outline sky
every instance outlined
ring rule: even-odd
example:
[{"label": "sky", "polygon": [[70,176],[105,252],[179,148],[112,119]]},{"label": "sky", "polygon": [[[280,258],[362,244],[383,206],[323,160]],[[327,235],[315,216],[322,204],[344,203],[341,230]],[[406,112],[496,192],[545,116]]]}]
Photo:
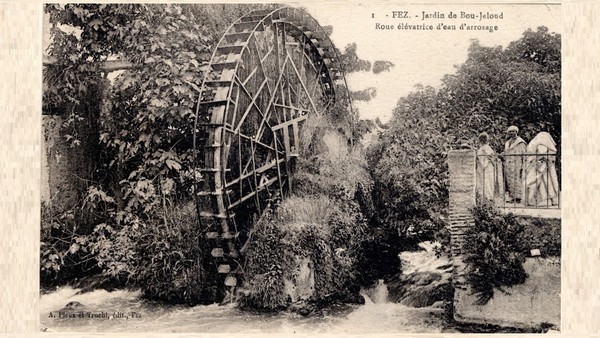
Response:
[{"label": "sky", "polygon": [[[377,96],[369,102],[356,102],[360,117],[366,119],[380,118],[384,122],[388,121],[398,100],[412,91],[417,84],[439,88],[443,76],[455,72],[455,65],[460,65],[466,61],[469,46],[472,39],[478,39],[483,46],[507,46],[511,41],[518,40],[528,28],[536,30],[538,26],[547,26],[550,32],[561,33],[561,5],[527,4],[500,5],[496,4],[410,5],[384,3],[355,4],[303,2],[291,5],[304,7],[320,24],[333,26],[332,41],[340,49],[353,42],[357,42],[357,53],[359,57],[370,61],[385,60],[393,62],[396,66],[388,73],[374,74],[370,72],[348,74],[347,79],[350,90],[359,90],[374,86],[377,90]],[[490,25],[499,27],[497,31],[491,32],[484,30],[467,31],[458,29],[462,23],[470,25]],[[434,25],[432,31],[397,29],[399,23],[415,25],[420,24]],[[502,18],[479,19],[479,12],[498,15],[502,14]],[[436,30],[439,23],[447,25],[455,24],[456,30]],[[395,26],[392,30],[376,29],[376,23]],[[459,18],[461,12],[475,15],[474,19]],[[410,16],[410,18],[392,18],[394,10],[398,16]],[[448,15],[451,11],[457,15],[457,19],[449,19]],[[423,20],[423,11],[429,14],[433,17]],[[445,18],[438,18],[443,14]]]}]

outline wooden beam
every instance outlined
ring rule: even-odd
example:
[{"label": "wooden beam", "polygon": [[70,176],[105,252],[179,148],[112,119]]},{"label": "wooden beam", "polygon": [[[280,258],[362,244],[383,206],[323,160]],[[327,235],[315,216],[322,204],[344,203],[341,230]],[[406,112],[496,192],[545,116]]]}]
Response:
[{"label": "wooden beam", "polygon": [[[306,94],[310,93],[309,92],[306,87],[300,76],[300,74],[298,70],[293,62],[291,62],[292,67],[296,74]],[[309,96],[308,98],[315,113],[317,114],[319,113],[312,99],[313,98]],[[287,58],[291,58],[290,57],[288,53]]]},{"label": "wooden beam", "polygon": [[[108,61],[91,62],[83,64],[85,66],[90,68],[90,70],[97,70],[107,72],[136,68],[136,66],[131,63],[127,61],[121,60],[106,60]],[[58,61],[55,57],[51,56],[43,56],[43,66],[49,66],[56,65]]]},{"label": "wooden beam", "polygon": [[247,116],[251,110],[253,106],[254,106],[258,107],[255,103],[261,92],[264,86],[268,83],[268,79],[265,78],[264,80],[257,90],[255,96],[253,97],[248,97],[252,100],[250,106],[249,104],[246,110],[240,118],[240,120],[238,124],[235,128],[235,132],[239,131]]},{"label": "wooden beam", "polygon": [[307,112],[311,111],[310,110],[302,108],[296,107],[274,103],[273,105],[278,107],[290,109],[295,110]]},{"label": "wooden beam", "polygon": [[230,210],[240,204],[252,197],[257,195],[257,193],[269,187],[274,183],[277,181],[278,177],[273,177],[275,178],[270,179],[263,185],[258,186],[255,190],[246,195],[242,197],[238,200],[229,205],[229,207],[228,207]]},{"label": "wooden beam", "polygon": [[254,175],[255,174],[261,174],[270,169],[271,169],[277,165],[283,163],[284,161],[283,159],[279,159],[277,160],[273,160],[251,172],[240,175],[240,177],[228,182],[224,185],[228,188],[233,186],[234,185],[239,183],[239,181],[245,179]]},{"label": "wooden beam", "polygon": [[[281,174],[281,170],[279,165],[277,165],[277,171],[279,183],[280,197],[282,199],[284,195],[283,190],[283,182]],[[277,133],[273,132],[275,150],[276,162],[278,164],[280,159],[279,158],[277,143],[278,143]]]}]

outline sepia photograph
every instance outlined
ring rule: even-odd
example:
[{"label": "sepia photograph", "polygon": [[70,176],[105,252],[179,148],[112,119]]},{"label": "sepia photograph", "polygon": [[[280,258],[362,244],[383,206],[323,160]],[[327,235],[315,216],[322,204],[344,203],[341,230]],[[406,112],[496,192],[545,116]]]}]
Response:
[{"label": "sepia photograph", "polygon": [[75,3],[41,4],[42,22],[41,213],[39,259],[39,328],[40,332],[254,334],[561,333],[562,95],[561,4],[400,4],[388,3],[296,2],[292,3]]}]

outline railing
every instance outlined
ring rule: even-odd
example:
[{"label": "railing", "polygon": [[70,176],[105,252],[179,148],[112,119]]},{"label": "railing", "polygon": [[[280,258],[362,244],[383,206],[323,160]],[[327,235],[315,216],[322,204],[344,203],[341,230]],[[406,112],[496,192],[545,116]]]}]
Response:
[{"label": "railing", "polygon": [[560,165],[560,157],[555,153],[548,153],[542,154],[488,155],[480,154],[476,155],[476,190],[481,196],[493,201],[496,205],[502,208],[513,208],[560,209],[560,183],[559,179]]}]

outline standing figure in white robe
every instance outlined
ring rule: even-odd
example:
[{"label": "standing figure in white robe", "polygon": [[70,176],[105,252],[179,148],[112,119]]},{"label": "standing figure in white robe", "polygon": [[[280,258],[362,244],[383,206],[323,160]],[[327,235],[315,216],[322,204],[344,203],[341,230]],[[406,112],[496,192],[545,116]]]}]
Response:
[{"label": "standing figure in white robe", "polygon": [[493,201],[494,196],[496,176],[496,171],[495,167],[496,159],[496,155],[492,148],[488,144],[489,137],[487,133],[481,133],[478,138],[480,143],[480,147],[477,151],[476,172],[476,184],[478,193],[482,196]]},{"label": "standing figure in white robe", "polygon": [[524,154],[526,153],[527,145],[525,141],[520,137],[518,135],[518,128],[515,126],[511,126],[507,129],[507,133],[509,140],[505,143],[504,154],[503,152],[505,164],[504,165],[505,177],[510,198],[509,203],[515,202],[520,203],[522,198],[523,178]]},{"label": "standing figure in white robe", "polygon": [[528,156],[525,171],[525,177],[524,196],[526,196],[526,205],[533,206],[553,206],[558,205],[559,193],[559,187],[556,169],[556,152],[557,154],[556,144],[549,133],[545,132],[539,132],[531,141],[527,147]]}]

